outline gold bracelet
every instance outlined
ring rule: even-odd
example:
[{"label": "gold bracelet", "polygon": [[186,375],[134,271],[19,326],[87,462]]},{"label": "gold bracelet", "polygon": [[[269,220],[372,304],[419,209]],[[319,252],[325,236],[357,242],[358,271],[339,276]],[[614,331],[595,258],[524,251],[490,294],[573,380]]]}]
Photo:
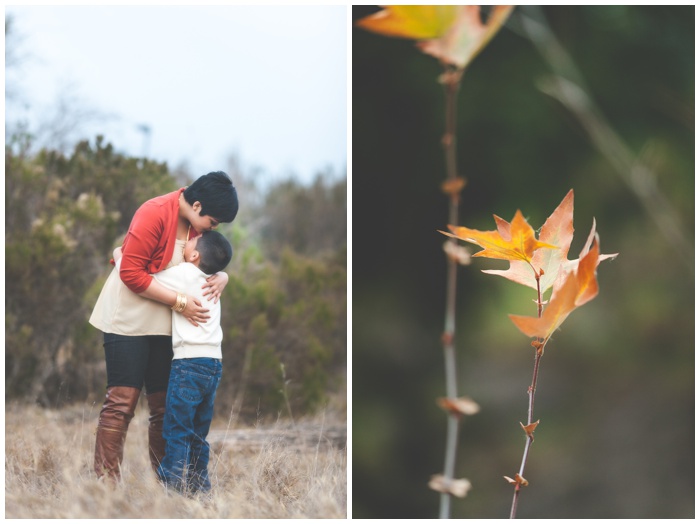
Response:
[{"label": "gold bracelet", "polygon": [[179,297],[178,306],[175,312],[182,313],[186,307],[186,300],[187,300],[185,295],[180,295],[179,294],[178,299]]},{"label": "gold bracelet", "polygon": [[186,309],[187,305],[187,295],[180,293],[177,294],[176,302],[171,309],[176,312],[181,313]]},{"label": "gold bracelet", "polygon": [[187,296],[184,293],[182,296],[182,304],[181,309],[177,312],[182,313],[186,309],[188,302]]}]

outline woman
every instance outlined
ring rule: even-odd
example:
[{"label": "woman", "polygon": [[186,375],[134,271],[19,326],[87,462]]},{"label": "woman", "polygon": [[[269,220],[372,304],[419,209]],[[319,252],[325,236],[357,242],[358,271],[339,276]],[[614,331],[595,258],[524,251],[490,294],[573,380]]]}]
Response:
[{"label": "woman", "polygon": [[[152,466],[156,470],[165,453],[165,442],[161,436],[169,374],[173,355],[171,339],[171,308],[182,315],[195,326],[208,320],[208,309],[197,300],[166,288],[150,275],[182,262],[185,242],[205,231],[214,229],[222,222],[232,222],[238,211],[238,195],[229,177],[224,172],[213,172],[199,178],[190,186],[147,201],[135,213],[123,243],[120,271],[114,269],[105,283],[89,322],[104,333],[104,347],[107,371],[107,394],[100,413],[96,436],[94,468],[99,478],[106,475],[119,480],[125,437],[142,388],[145,384],[149,413],[149,453]],[[225,273],[218,273],[209,278],[204,288],[209,300],[217,301],[229,279]]]}]

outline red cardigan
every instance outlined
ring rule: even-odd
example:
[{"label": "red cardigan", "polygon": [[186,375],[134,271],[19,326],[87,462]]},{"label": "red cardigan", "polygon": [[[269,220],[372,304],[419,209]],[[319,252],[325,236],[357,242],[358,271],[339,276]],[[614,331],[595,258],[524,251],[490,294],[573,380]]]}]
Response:
[{"label": "red cardigan", "polygon": [[[171,260],[177,234],[179,210],[179,197],[185,188],[152,199],[144,203],[135,213],[123,243],[122,248],[123,257],[121,261],[120,278],[129,289],[137,294],[147,290],[152,280],[151,274],[156,273],[164,269]],[[191,230],[190,237],[198,236],[197,231]]]}]

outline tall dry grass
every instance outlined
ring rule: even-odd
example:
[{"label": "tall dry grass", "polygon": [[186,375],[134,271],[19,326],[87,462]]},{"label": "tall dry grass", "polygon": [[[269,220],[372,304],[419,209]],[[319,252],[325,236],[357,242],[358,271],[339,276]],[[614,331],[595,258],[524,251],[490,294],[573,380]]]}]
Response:
[{"label": "tall dry grass", "polygon": [[100,406],[75,406],[58,410],[44,410],[34,406],[7,404],[5,421],[5,518],[347,518],[347,463],[344,442],[346,415],[325,413],[311,419],[299,420],[295,424],[282,422],[250,428],[234,428],[230,420],[215,421],[212,427],[212,452],[209,469],[213,488],[210,497],[187,498],[166,492],[151,470],[147,454],[147,410],[139,406],[127,436],[123,466],[123,482],[117,486],[98,480],[92,470],[95,428]]}]

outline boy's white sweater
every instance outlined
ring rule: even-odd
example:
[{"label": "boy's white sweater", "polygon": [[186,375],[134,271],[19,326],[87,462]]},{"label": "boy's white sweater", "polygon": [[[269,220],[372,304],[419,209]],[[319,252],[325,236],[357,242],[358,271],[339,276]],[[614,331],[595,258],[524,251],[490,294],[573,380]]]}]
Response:
[{"label": "boy's white sweater", "polygon": [[193,358],[210,358],[221,359],[222,330],[220,326],[221,308],[220,301],[215,303],[202,295],[202,287],[206,282],[207,275],[196,266],[186,261],[153,275],[157,280],[170,289],[198,299],[204,308],[209,309],[209,320],[195,328],[181,313],[172,312],[172,336],[174,359]]}]

